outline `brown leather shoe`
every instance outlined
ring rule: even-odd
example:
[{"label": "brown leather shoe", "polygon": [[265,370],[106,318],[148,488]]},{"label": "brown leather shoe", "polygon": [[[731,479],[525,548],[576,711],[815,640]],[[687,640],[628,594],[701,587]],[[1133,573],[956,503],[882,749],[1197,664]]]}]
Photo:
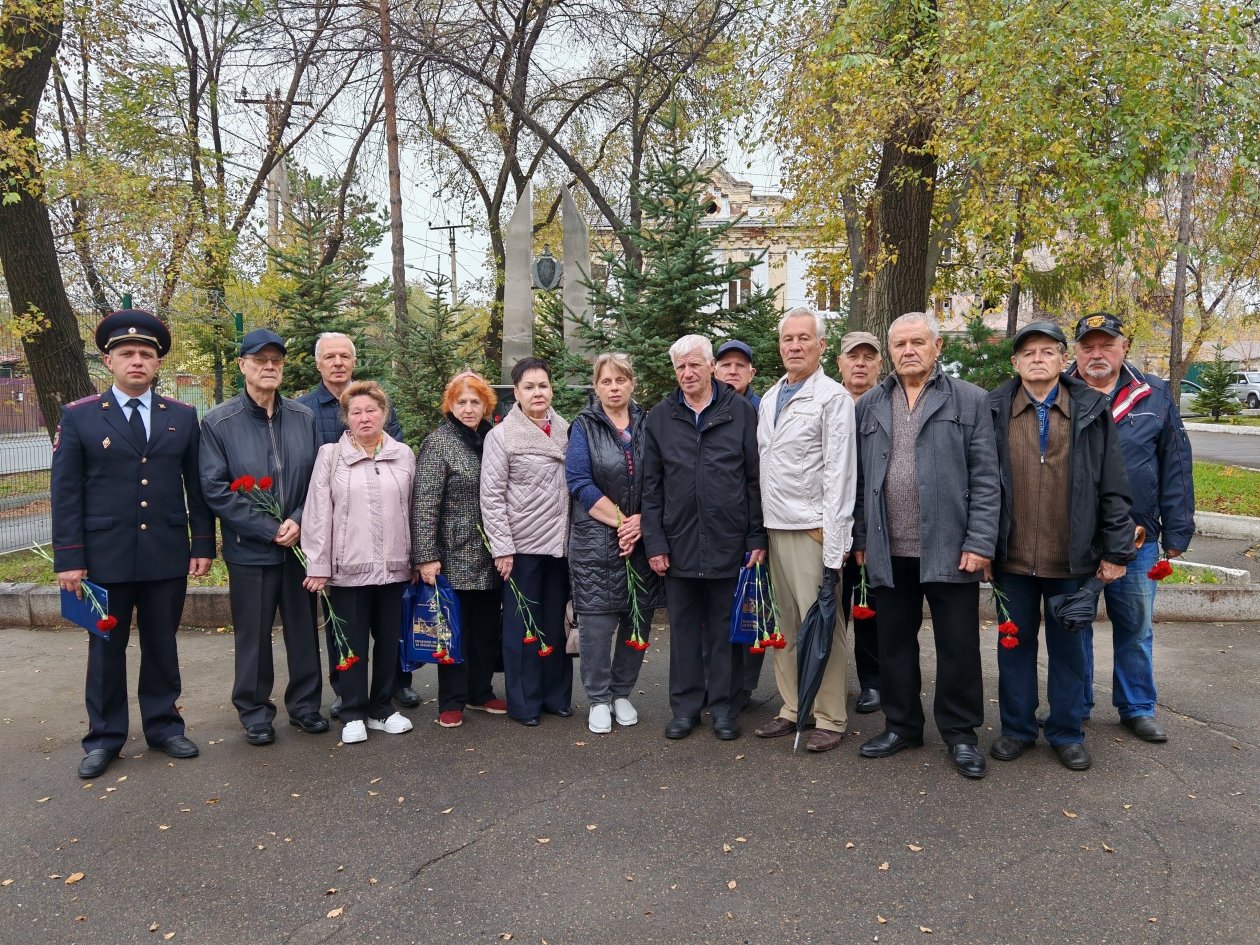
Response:
[{"label": "brown leather shoe", "polygon": [[755,734],[759,737],[766,738],[772,738],[779,737],[793,733],[796,729],[796,724],[780,717],[776,717],[767,724],[755,730]]},{"label": "brown leather shoe", "polygon": [[824,752],[832,750],[840,745],[845,733],[818,728],[810,735],[806,747],[809,752]]}]

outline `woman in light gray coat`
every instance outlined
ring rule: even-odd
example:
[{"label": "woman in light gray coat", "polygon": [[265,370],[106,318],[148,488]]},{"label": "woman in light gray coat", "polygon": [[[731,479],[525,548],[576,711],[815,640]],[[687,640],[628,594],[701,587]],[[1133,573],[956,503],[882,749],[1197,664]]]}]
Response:
[{"label": "woman in light gray coat", "polygon": [[[409,510],[416,459],[410,448],[382,432],[390,404],[379,384],[368,381],[351,383],[340,398],[348,429],[337,442],[322,446],[317,456],[302,521],[301,546],[308,560],[304,587],[317,594],[327,588],[332,607],[327,619],[338,619],[353,659],[348,666],[339,664],[342,702],[343,744],[366,741],[368,728],[393,734],[409,731],[413,723],[392,708],[403,591],[411,576]],[[369,638],[373,642],[371,687],[369,691],[367,662]]]},{"label": "woman in light gray coat", "polygon": [[563,716],[572,716],[572,659],[565,652],[564,609],[570,593],[566,555],[569,503],[565,474],[568,424],[551,409],[552,394],[550,369],[544,360],[530,357],[517,362],[512,372],[516,402],[501,424],[486,436],[481,469],[481,513],[497,570],[506,583],[503,593],[503,649],[508,715],[525,726],[537,726],[542,712]]}]

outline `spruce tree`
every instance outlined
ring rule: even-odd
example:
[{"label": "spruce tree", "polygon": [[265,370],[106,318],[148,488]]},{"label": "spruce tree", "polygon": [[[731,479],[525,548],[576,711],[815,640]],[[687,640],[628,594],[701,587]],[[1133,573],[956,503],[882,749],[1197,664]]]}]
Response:
[{"label": "spruce tree", "polygon": [[363,377],[380,377],[381,367],[378,355],[390,308],[380,286],[363,282],[372,249],[379,243],[387,227],[377,205],[356,194],[350,194],[340,243],[331,264],[323,262],[337,215],[338,183],[297,170],[294,205],[286,220],[285,241],[271,253],[274,305],[280,315],[278,329],[288,342],[283,389],[286,394],[297,394],[312,388],[320,379],[313,355],[317,335],[329,331],[346,333],[356,344],[356,375]]},{"label": "spruce tree", "polygon": [[939,359],[942,368],[962,379],[991,391],[1015,374],[1011,364],[1012,342],[1007,338],[994,339],[995,331],[985,326],[981,316],[968,319],[965,335],[961,338],[946,338]]},{"label": "spruce tree", "polygon": [[397,369],[394,373],[391,391],[400,422],[411,445],[417,446],[442,420],[441,401],[446,385],[454,375],[465,370],[481,371],[483,356],[480,331],[462,307],[452,306],[449,301],[449,280],[441,277],[429,277],[426,292],[415,288],[410,294],[409,319],[394,352]]},{"label": "spruce tree", "polygon": [[547,361],[552,371],[553,391],[553,409],[567,420],[571,420],[589,402],[592,380],[590,362],[569,350],[564,334],[565,319],[571,317],[565,310],[560,291],[539,291],[534,292],[534,348],[536,356]]},{"label": "spruce tree", "polygon": [[[1193,401],[1192,408],[1196,413],[1208,415],[1215,421],[1219,421],[1222,416],[1233,416],[1241,412],[1242,404],[1230,389],[1230,377],[1234,367],[1224,358],[1222,348],[1218,345],[1215,350],[1213,361],[1201,373],[1198,380],[1202,389]],[[1174,401],[1179,403],[1179,393],[1173,392]]]},{"label": "spruce tree", "polygon": [[650,407],[677,385],[667,350],[680,336],[702,334],[717,344],[737,326],[753,337],[741,337],[756,349],[765,346],[765,325],[773,313],[773,294],[760,290],[731,309],[721,307],[728,285],[759,260],[723,262],[718,247],[723,237],[737,222],[705,223],[709,210],[703,198],[711,180],[687,151],[677,107],[666,110],[658,121],[657,146],[634,193],[642,208],[642,223],[626,233],[642,258],[634,261],[607,252],[601,257],[609,276],[607,284],[597,281],[588,283],[596,317],[593,325],[582,328],[593,352],[620,351],[631,355],[638,376],[636,400]]}]

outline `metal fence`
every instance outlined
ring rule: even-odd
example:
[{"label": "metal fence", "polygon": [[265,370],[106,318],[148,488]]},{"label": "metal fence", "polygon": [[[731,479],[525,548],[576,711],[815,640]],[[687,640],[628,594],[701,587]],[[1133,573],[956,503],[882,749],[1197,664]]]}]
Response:
[{"label": "metal fence", "polygon": [[[51,538],[50,473],[52,455],[51,444],[37,400],[33,382],[30,378],[0,378],[0,554],[26,549],[36,544],[47,544]],[[213,405],[213,378],[181,374],[159,383],[158,392],[193,405],[201,416]],[[101,391],[106,390],[112,381],[109,377],[93,379]]]}]

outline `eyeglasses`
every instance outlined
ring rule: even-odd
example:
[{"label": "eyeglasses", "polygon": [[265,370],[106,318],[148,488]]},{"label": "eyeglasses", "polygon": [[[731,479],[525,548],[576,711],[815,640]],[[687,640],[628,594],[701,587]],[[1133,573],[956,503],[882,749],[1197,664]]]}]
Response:
[{"label": "eyeglasses", "polygon": [[284,358],[283,355],[269,356],[255,355],[245,356],[246,360],[260,367],[269,365],[282,366]]}]

